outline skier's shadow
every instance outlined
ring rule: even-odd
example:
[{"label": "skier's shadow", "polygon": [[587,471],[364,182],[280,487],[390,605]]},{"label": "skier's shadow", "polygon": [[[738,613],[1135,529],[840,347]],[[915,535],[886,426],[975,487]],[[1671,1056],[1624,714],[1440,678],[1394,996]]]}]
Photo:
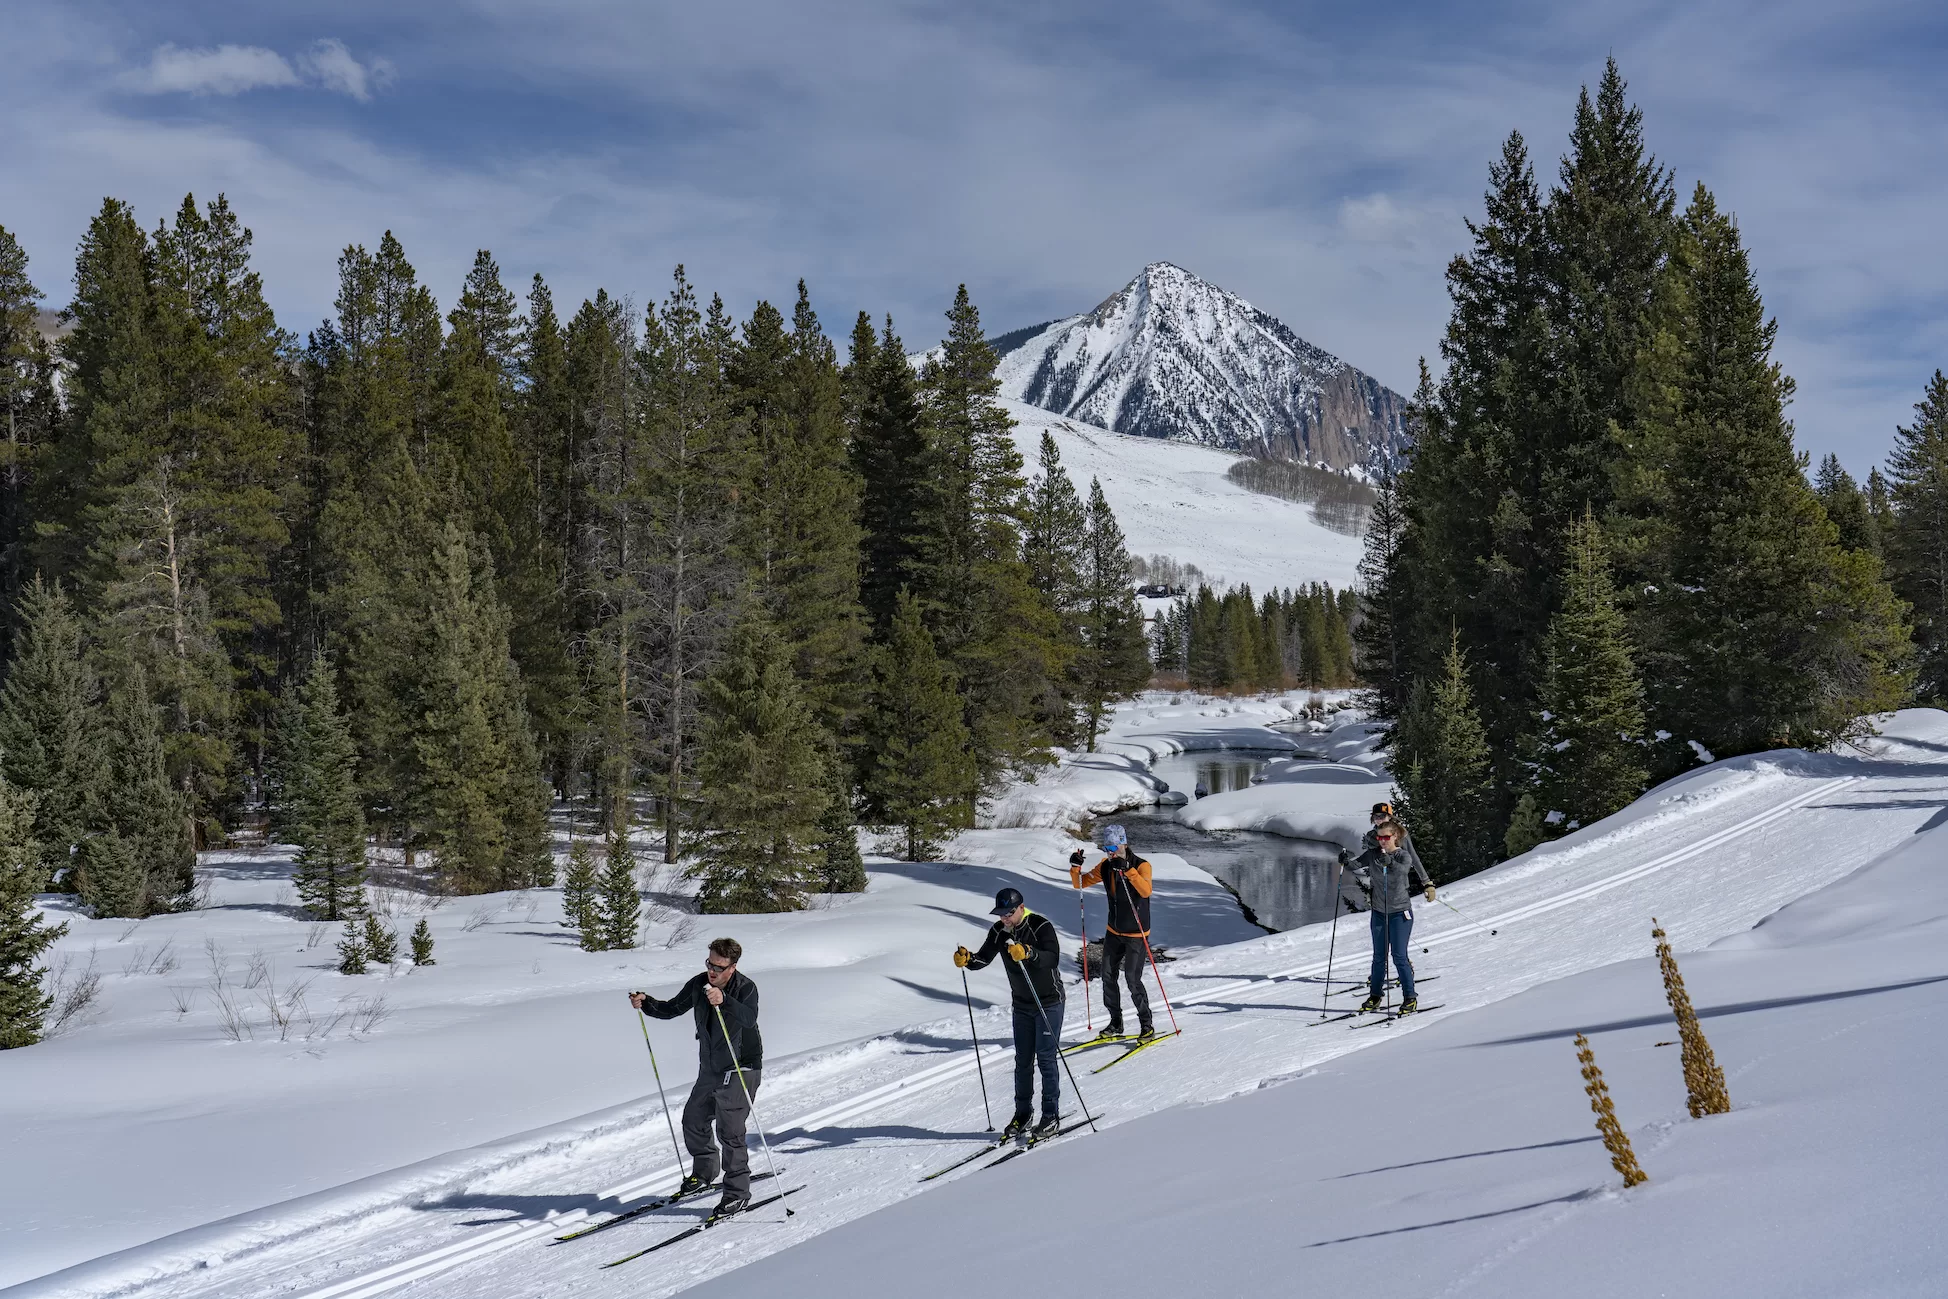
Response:
[{"label": "skier's shadow", "polygon": [[781,1149],[791,1142],[790,1154],[807,1153],[860,1144],[879,1145],[911,1143],[933,1145],[954,1144],[992,1139],[993,1133],[975,1131],[955,1132],[921,1128],[908,1125],[879,1125],[858,1128],[824,1127],[812,1132],[797,1128],[773,1134],[773,1139]]},{"label": "skier's shadow", "polygon": [[619,1212],[638,1200],[654,1197],[646,1196],[631,1200],[591,1194],[544,1196],[540,1195],[500,1195],[455,1194],[417,1202],[413,1207],[427,1211],[464,1210],[499,1210],[506,1216],[463,1220],[455,1224],[462,1227],[492,1226],[519,1221],[540,1221],[551,1215],[580,1210],[591,1212]]}]

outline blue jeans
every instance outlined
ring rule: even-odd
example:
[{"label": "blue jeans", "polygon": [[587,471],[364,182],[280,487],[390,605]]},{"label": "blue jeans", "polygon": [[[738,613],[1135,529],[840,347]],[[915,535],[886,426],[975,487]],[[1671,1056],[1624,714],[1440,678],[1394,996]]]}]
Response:
[{"label": "blue jeans", "polygon": [[1013,1014],[1013,1033],[1016,1052],[1015,1071],[1015,1110],[1019,1115],[1031,1112],[1034,1075],[1038,1065],[1042,1084],[1042,1118],[1058,1116],[1060,1085],[1059,1040],[1065,1006],[1060,1002],[1043,1008],[1041,1013],[1016,1007]]},{"label": "blue jeans", "polygon": [[1383,913],[1376,911],[1369,912],[1373,949],[1373,958],[1369,981],[1370,995],[1376,999],[1381,997],[1384,986],[1388,951],[1391,947],[1394,966],[1399,978],[1404,1000],[1415,999],[1414,975],[1408,952],[1413,921],[1411,910],[1395,913]]}]

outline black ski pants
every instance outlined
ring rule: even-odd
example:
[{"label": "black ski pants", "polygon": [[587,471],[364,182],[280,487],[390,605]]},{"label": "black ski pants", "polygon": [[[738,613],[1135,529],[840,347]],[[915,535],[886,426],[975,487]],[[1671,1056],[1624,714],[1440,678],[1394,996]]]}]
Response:
[{"label": "black ski pants", "polygon": [[1015,1069],[1015,1110],[1018,1115],[1030,1114],[1034,1093],[1034,1077],[1039,1068],[1042,1091],[1041,1115],[1045,1119],[1058,1116],[1060,1101],[1060,1037],[1065,1003],[1058,1002],[1036,1011],[1016,1005],[1013,1010],[1013,1035],[1016,1052]]},{"label": "black ski pants", "polygon": [[1150,1003],[1144,981],[1146,958],[1146,940],[1141,936],[1132,937],[1106,931],[1102,941],[1103,999],[1112,1024],[1120,1023],[1122,1016],[1121,990],[1118,986],[1119,976],[1127,985],[1142,1029],[1150,1028],[1152,1021]]},{"label": "black ski pants", "polygon": [[[742,1086],[736,1071],[699,1074],[682,1114],[683,1141],[693,1160],[693,1175],[707,1182],[715,1181],[721,1168],[725,1196],[750,1197],[750,1176],[746,1134],[752,1101],[759,1087],[761,1069],[744,1069]],[[718,1140],[723,1145],[720,1158]]]}]

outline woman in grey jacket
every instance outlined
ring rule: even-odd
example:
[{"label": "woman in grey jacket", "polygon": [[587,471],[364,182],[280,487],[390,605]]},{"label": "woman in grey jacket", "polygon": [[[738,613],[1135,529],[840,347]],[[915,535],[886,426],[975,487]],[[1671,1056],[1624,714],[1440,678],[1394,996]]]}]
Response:
[{"label": "woman in grey jacket", "polygon": [[1389,818],[1372,827],[1373,846],[1349,861],[1351,875],[1370,900],[1370,925],[1373,942],[1373,958],[1369,981],[1369,997],[1360,1009],[1363,1014],[1381,1007],[1389,949],[1400,981],[1403,998],[1400,1014],[1411,1013],[1418,1009],[1412,966],[1408,955],[1412,925],[1411,896],[1414,890],[1413,877],[1418,876],[1428,901],[1436,899],[1435,889],[1399,821]]}]

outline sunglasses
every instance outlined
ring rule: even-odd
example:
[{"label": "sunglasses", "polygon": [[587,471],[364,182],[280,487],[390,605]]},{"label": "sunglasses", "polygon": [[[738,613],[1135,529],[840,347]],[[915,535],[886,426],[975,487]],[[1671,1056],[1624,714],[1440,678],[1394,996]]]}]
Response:
[{"label": "sunglasses", "polygon": [[1389,834],[1375,836],[1378,843],[1388,844],[1393,843],[1397,841],[1396,836]]},{"label": "sunglasses", "polygon": [[719,973],[727,971],[734,968],[735,963],[720,963],[706,958],[705,968],[712,972]]}]

